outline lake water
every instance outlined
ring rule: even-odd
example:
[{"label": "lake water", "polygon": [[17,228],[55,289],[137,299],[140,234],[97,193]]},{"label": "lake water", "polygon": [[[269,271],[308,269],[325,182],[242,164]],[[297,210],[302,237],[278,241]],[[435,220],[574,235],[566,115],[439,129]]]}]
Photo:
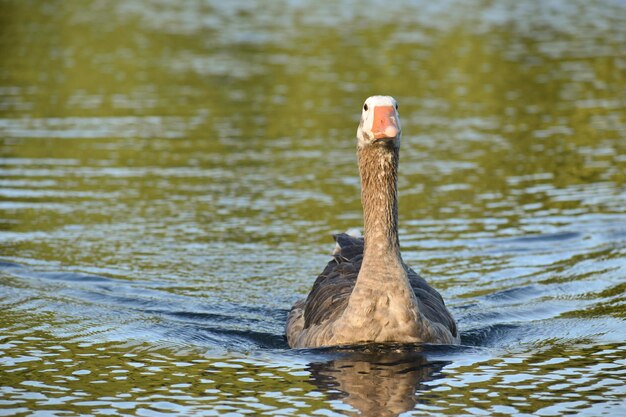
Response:
[{"label": "lake water", "polygon": [[[401,415],[626,415],[626,4],[621,1],[298,1],[14,1],[1,1],[0,24],[0,415],[322,415],[396,416]],[[443,294],[461,329],[462,346],[379,346],[290,351],[282,335],[288,308],[308,291],[334,249],[331,234],[362,225],[354,136],[363,99],[372,94],[389,94],[398,98],[404,131],[400,167],[400,233],[404,259]]]}]

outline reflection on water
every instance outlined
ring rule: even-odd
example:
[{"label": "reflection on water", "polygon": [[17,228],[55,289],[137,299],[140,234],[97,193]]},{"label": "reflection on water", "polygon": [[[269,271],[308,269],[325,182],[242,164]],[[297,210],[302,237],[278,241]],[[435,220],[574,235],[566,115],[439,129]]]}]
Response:
[{"label": "reflection on water", "polygon": [[[74,414],[391,415],[498,415],[618,414],[625,406],[626,347],[624,340],[626,253],[626,104],[624,5],[618,2],[530,1],[353,2],[133,1],[35,3],[5,0],[0,17],[0,251],[0,414],[67,411]],[[399,183],[401,239],[404,258],[440,290],[461,327],[463,348],[405,347],[309,351],[288,350],[282,334],[287,309],[307,291],[332,250],[331,234],[362,224],[353,136],[362,99],[374,93],[394,94],[400,104],[404,133]]]},{"label": "reflection on water", "polygon": [[395,416],[414,409],[419,400],[417,390],[428,389],[424,382],[433,380],[445,365],[451,362],[429,360],[420,346],[403,347],[398,350],[385,346],[379,348],[373,347],[374,352],[365,352],[359,350],[345,354],[338,358],[319,362],[311,362],[308,369],[311,373],[312,381],[323,391],[328,393],[328,398],[332,400],[340,399],[363,415],[372,416]]}]

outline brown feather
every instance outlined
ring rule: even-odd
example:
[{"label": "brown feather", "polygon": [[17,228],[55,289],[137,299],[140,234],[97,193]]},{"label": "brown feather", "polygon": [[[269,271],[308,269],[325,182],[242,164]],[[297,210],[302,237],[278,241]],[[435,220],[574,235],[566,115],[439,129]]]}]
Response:
[{"label": "brown feather", "polygon": [[[363,238],[356,238],[345,234],[334,235],[335,239],[340,246],[340,250],[327,265],[323,272],[318,276],[311,291],[303,304],[296,305],[293,309],[302,309],[304,321],[303,329],[337,319],[344,311],[356,282],[357,277],[360,270],[363,257],[364,242]],[[431,321],[443,324],[454,336],[458,336],[455,322],[446,308],[442,296],[410,267],[404,265],[408,275],[410,284],[420,304],[420,312]]]}]

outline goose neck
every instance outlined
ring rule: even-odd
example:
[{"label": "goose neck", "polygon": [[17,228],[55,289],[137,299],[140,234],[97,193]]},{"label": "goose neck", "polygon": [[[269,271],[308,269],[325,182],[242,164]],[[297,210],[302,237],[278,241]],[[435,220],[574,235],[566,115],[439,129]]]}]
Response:
[{"label": "goose neck", "polygon": [[382,264],[388,267],[392,264],[401,265],[401,259],[398,232],[397,174],[399,155],[399,151],[396,147],[374,145],[359,149],[358,154],[362,191],[362,200],[364,220],[364,229],[365,245],[363,267],[372,267],[377,264]]}]

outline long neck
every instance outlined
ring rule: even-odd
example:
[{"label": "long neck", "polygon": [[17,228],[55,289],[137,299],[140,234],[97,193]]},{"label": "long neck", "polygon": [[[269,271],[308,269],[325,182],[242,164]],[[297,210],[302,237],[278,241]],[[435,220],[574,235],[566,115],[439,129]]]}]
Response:
[{"label": "long neck", "polygon": [[402,263],[398,235],[397,172],[399,156],[399,149],[382,146],[366,146],[358,150],[358,156],[362,190],[362,199],[364,218],[364,231],[365,245],[363,263],[363,269],[380,269],[399,268]]}]

